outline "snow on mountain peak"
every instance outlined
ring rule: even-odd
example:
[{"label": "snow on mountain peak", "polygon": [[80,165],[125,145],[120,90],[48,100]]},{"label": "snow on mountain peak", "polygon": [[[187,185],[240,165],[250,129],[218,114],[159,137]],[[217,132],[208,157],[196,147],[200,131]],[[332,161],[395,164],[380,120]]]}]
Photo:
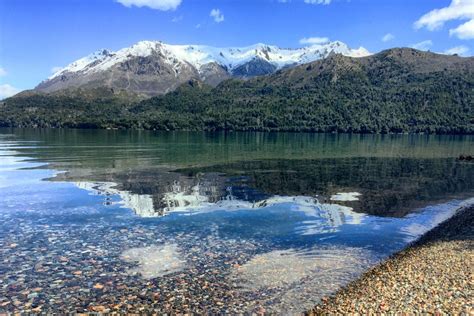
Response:
[{"label": "snow on mountain peak", "polygon": [[49,80],[64,74],[77,72],[88,73],[103,71],[115,65],[134,57],[147,57],[156,53],[168,63],[177,67],[184,62],[193,66],[199,71],[202,66],[211,63],[216,63],[231,71],[235,68],[257,58],[264,60],[272,64],[278,69],[291,65],[305,63],[326,57],[333,52],[352,57],[363,57],[371,54],[364,48],[350,49],[345,43],[337,41],[313,45],[295,49],[284,49],[274,46],[260,43],[245,47],[239,47],[221,48],[202,45],[174,45],[166,44],[160,41],[141,41],[129,47],[114,52],[104,49],[99,50],[70,64],[52,75]]},{"label": "snow on mountain peak", "polygon": [[56,72],[51,76],[47,79],[51,79],[60,75],[64,73],[65,72],[77,72],[82,70],[89,65],[99,62],[103,60],[112,53],[109,50],[105,49],[100,49],[91,54],[88,55],[72,63]]}]

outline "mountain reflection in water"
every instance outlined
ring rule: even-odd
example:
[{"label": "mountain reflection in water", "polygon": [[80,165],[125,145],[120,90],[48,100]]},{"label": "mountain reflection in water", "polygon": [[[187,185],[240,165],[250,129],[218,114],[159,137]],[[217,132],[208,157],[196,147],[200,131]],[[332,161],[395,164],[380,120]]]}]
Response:
[{"label": "mountain reflection in water", "polygon": [[177,212],[192,215],[221,210],[229,211],[242,209],[255,210],[278,205],[287,205],[291,211],[302,212],[306,216],[316,219],[304,221],[304,227],[300,229],[302,235],[308,235],[318,233],[336,232],[338,226],[345,224],[360,224],[361,220],[365,215],[353,212],[352,208],[336,204],[320,203],[316,198],[305,196],[274,196],[257,201],[241,200],[232,195],[232,189],[227,187],[228,194],[220,199],[212,201],[199,192],[207,192],[208,188],[201,191],[202,186],[198,185],[192,187],[189,195],[176,184],[172,185],[175,191],[162,194],[161,205],[167,205],[163,208],[155,209],[152,196],[135,194],[115,189],[113,183],[101,183],[75,182],[79,188],[90,191],[94,194],[105,195],[107,200],[109,195],[119,195],[121,199],[120,203],[126,208],[132,209],[136,214],[142,217],[158,217]]},{"label": "mountain reflection in water", "polygon": [[349,207],[356,212],[370,215],[402,217],[417,208],[423,207],[435,201],[443,202],[449,199],[469,197],[474,187],[474,166],[470,164],[460,164],[454,159],[368,158],[341,158],[335,159],[300,160],[271,160],[247,161],[203,167],[186,168],[172,171],[161,169],[117,171],[82,175],[75,170],[57,175],[54,180],[74,182],[81,188],[107,195],[118,194],[123,201],[124,206],[133,209],[137,215],[145,217],[163,216],[171,212],[202,211],[214,209],[252,209],[275,203],[275,199],[309,197],[318,199],[315,208],[320,203],[336,203]]},{"label": "mountain reflection in water", "polygon": [[221,314],[254,314],[264,308],[268,313],[299,314],[363,272],[450,216],[460,207],[474,203],[474,164],[458,161],[456,157],[471,150],[474,138],[453,136],[272,134],[258,133],[163,133],[119,131],[29,130],[0,131],[0,206],[0,253],[2,257],[0,268],[5,286],[0,287],[0,303],[11,301],[9,312],[18,307],[27,311],[32,302],[24,293],[36,288],[43,289],[32,303],[42,305],[44,314],[59,310],[69,313],[90,312],[93,306],[116,306],[123,302],[132,308],[128,312],[138,311],[162,314],[184,313]]}]

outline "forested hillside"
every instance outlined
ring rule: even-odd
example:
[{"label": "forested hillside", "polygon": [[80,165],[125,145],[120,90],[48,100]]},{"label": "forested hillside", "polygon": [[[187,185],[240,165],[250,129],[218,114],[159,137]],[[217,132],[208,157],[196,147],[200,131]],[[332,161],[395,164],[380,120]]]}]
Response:
[{"label": "forested hillside", "polygon": [[50,94],[36,93],[24,93],[6,100],[0,106],[0,126],[37,127],[123,128],[167,130],[234,130],[384,133],[393,132],[474,133],[474,58],[441,55],[409,49],[391,49],[368,57],[356,58],[334,55],[325,59],[249,80],[230,79],[213,88],[198,81],[190,81],[169,94],[144,100],[126,93],[97,88],[93,93],[83,90]]}]

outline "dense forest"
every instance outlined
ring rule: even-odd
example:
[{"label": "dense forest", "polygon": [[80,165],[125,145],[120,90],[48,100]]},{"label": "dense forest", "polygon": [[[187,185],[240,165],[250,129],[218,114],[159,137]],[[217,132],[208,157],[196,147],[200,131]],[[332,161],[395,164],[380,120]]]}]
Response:
[{"label": "dense forest", "polygon": [[216,87],[207,86],[198,81],[191,81],[166,95],[145,99],[120,91],[104,89],[65,91],[48,94],[29,91],[0,102],[0,126],[7,127],[103,128],[123,128],[165,130],[192,130],[289,131],[374,133],[394,133],[409,132],[474,134],[474,58],[441,55],[409,49],[391,49],[368,57],[353,58],[336,55],[304,65],[279,71],[274,74],[247,80],[231,79],[223,82]]}]

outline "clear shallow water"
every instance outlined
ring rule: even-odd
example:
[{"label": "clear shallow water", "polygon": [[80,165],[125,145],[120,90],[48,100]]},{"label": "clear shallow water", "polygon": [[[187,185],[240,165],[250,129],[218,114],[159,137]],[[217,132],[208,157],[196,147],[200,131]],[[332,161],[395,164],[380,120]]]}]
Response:
[{"label": "clear shallow water", "polygon": [[0,311],[29,310],[100,311],[104,309],[124,311],[130,306],[135,310],[165,311],[240,312],[263,310],[284,313],[297,313],[312,307],[322,296],[330,293],[449,216],[461,205],[474,201],[474,164],[458,162],[454,157],[471,153],[474,138],[470,137],[387,136],[236,133],[226,134],[53,130],[1,130],[0,138]]}]

